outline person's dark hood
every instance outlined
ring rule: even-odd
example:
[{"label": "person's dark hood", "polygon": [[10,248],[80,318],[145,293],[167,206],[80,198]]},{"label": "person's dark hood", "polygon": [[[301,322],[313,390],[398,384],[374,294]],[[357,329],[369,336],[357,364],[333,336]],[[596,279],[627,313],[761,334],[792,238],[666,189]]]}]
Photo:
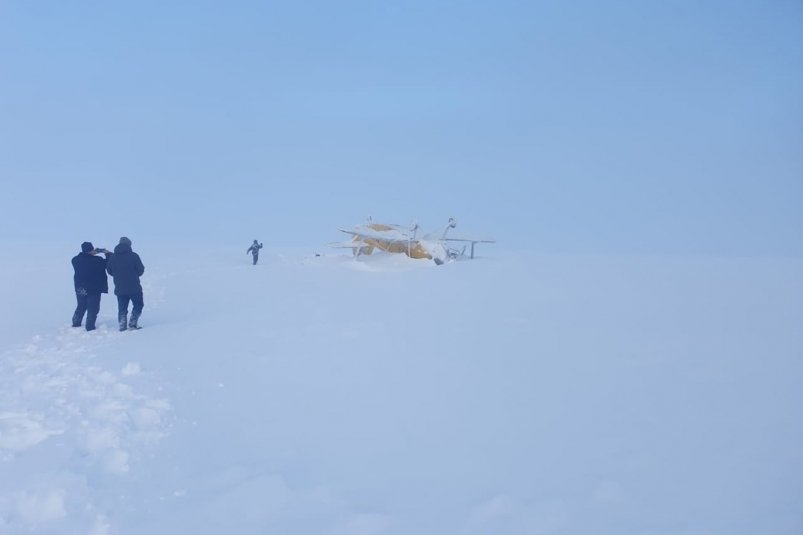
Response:
[{"label": "person's dark hood", "polygon": [[121,243],[117,245],[116,245],[114,249],[114,253],[117,254],[124,253],[128,253],[132,252],[132,248],[130,244],[125,243]]}]

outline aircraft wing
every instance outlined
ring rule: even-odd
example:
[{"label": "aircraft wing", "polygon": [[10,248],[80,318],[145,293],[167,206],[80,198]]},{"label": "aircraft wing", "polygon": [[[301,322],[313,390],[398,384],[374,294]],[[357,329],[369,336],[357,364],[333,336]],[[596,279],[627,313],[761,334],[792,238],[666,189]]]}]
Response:
[{"label": "aircraft wing", "polygon": [[396,229],[385,231],[376,231],[372,229],[357,227],[356,229],[350,230],[338,228],[340,231],[362,240],[376,240],[388,243],[392,243],[407,244],[411,241],[411,237],[401,231]]},{"label": "aircraft wing", "polygon": [[496,240],[486,237],[450,237],[443,238],[443,241],[468,242],[475,243],[496,243]]},{"label": "aircraft wing", "polygon": [[[475,245],[478,243],[497,243],[494,239],[487,237],[446,237],[441,240],[447,242],[465,242],[471,244],[470,257],[472,260],[475,256]],[[465,252],[467,245],[463,245],[463,252],[461,255]]]}]

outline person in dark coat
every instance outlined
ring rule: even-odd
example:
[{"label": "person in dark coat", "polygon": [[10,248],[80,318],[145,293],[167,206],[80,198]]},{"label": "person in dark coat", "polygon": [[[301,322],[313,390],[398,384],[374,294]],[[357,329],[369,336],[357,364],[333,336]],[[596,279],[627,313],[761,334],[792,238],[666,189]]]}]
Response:
[{"label": "person in dark coat", "polygon": [[256,265],[258,261],[259,250],[264,246],[255,239],[252,244],[247,251],[247,254],[251,253],[253,257],[253,265]]},{"label": "person in dark coat", "polygon": [[[138,320],[144,307],[143,292],[140,280],[145,268],[138,254],[132,251],[132,241],[126,237],[121,237],[119,244],[115,247],[114,252],[108,259],[106,268],[108,273],[113,277],[118,304],[118,314],[119,330],[124,331],[128,329],[139,329]],[[130,320],[128,316],[128,305],[130,301],[133,305]]]},{"label": "person in dark coat", "polygon": [[[72,327],[80,327],[86,313],[86,322],[85,327],[88,332],[96,329],[96,319],[99,312],[102,293],[108,293],[108,283],[106,273],[107,259],[110,253],[104,249],[95,249],[91,242],[84,242],[81,246],[81,253],[72,258],[71,262],[74,269],[74,282],[77,304],[72,320]],[[104,253],[107,258],[96,256],[100,253]]]}]

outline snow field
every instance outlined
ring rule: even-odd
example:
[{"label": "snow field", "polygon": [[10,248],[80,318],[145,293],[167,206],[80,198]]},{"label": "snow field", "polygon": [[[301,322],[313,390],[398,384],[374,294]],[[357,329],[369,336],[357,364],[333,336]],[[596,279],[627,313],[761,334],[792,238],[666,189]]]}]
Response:
[{"label": "snow field", "polygon": [[104,515],[96,511],[94,500],[87,488],[91,480],[122,476],[154,446],[169,428],[170,405],[167,400],[138,393],[135,382],[140,369],[136,363],[129,363],[121,370],[110,370],[95,354],[108,351],[116,336],[104,324],[97,332],[88,333],[82,329],[61,328],[52,336],[36,336],[24,347],[7,351],[0,360],[0,450],[4,476],[0,484],[0,518],[11,534],[23,529],[46,530],[69,517],[71,529],[103,534]]},{"label": "snow field", "polygon": [[141,250],[147,270],[142,332],[114,332],[113,298],[104,297],[98,333],[63,328],[71,313],[70,274],[59,265],[39,287],[31,283],[8,294],[21,303],[50,296],[60,307],[60,322],[14,316],[19,333],[39,329],[29,343],[4,336],[0,381],[0,532],[160,534],[188,533],[433,534],[449,533],[548,534],[797,534],[803,525],[800,415],[803,337],[797,326],[803,312],[802,263],[792,260],[607,257],[555,257],[509,254],[438,267],[400,257],[361,258],[267,250],[254,268],[247,256],[224,250],[171,257]]}]

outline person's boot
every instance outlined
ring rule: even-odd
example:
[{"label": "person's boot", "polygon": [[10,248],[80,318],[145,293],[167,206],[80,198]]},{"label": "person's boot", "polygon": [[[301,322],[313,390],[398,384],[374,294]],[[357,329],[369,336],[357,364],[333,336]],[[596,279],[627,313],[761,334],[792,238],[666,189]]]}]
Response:
[{"label": "person's boot", "polygon": [[139,315],[133,312],[128,323],[128,328],[131,329],[140,329],[140,328],[137,323],[138,321]]},{"label": "person's boot", "polygon": [[127,330],[127,314],[120,314],[118,317],[119,327],[119,331],[123,331]]}]

